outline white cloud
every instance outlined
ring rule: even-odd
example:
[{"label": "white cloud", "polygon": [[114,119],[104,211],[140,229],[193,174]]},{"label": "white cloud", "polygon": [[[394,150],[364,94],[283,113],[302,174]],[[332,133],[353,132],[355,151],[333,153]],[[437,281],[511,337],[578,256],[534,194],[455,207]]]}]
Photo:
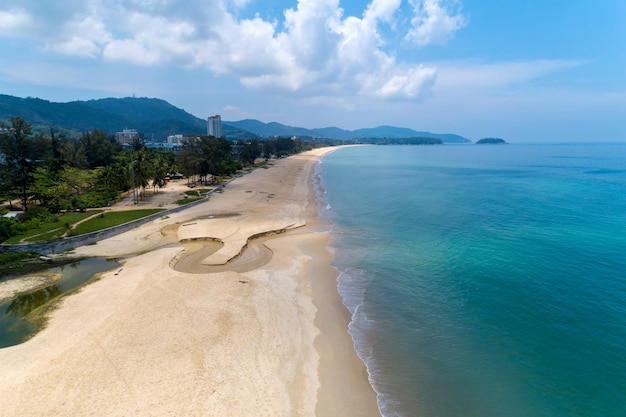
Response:
[{"label": "white cloud", "polygon": [[378,20],[384,22],[389,23],[393,21],[393,16],[399,8],[401,4],[401,0],[373,0],[368,6],[364,15],[365,20],[372,21]]},{"label": "white cloud", "polygon": [[458,30],[466,25],[466,20],[464,16],[460,14],[455,15],[450,10],[454,4],[446,5],[443,0],[409,0],[414,9],[414,16],[412,20],[412,28],[406,35],[407,40],[415,43],[420,46],[424,46],[430,44],[446,44],[449,38]]},{"label": "white cloud", "polygon": [[197,46],[195,42],[196,36],[196,27],[189,22],[182,20],[169,20],[160,16],[152,16],[142,13],[132,13],[125,19],[128,26],[133,28],[132,36],[111,40],[104,45],[103,55],[105,59],[124,61],[139,65],[158,65],[171,64],[183,66],[195,65],[195,53]]},{"label": "white cloud", "polygon": [[[382,24],[388,30],[399,30],[395,20],[402,7],[402,0],[373,0],[364,8],[362,16],[345,16],[338,0],[298,0],[296,5],[270,21],[260,17],[240,18],[250,0],[208,0],[200,2],[180,0],[60,0],[43,5],[33,0],[16,0],[23,5],[21,9],[0,10],[0,26],[34,38],[48,51],[72,57],[98,59],[144,66],[173,66],[189,68],[206,68],[215,74],[226,74],[237,78],[245,87],[295,97],[369,97],[418,100],[428,96],[436,78],[436,69],[419,63],[399,60],[381,31]],[[443,43],[466,22],[460,14],[453,15],[441,0],[409,0],[415,12],[411,28],[400,36],[419,44]],[[7,30],[0,29],[0,36],[6,36]],[[29,32],[26,26],[39,28]]]},{"label": "white cloud", "polygon": [[437,64],[438,70],[438,80],[436,89],[440,91],[477,90],[486,91],[506,88],[530,81],[536,80],[542,77],[572,68],[584,65],[586,61],[570,60],[533,60],[529,61],[488,63],[469,61],[443,62]]},{"label": "white cloud", "polygon": [[58,37],[55,42],[49,44],[46,48],[65,55],[95,58],[100,55],[102,46],[111,41],[111,35],[107,30],[104,23],[93,16],[79,16],[68,22],[66,26],[60,30],[61,34]]},{"label": "white cloud", "polygon": [[0,36],[13,36],[23,31],[26,27],[30,26],[31,20],[29,14],[25,10],[14,8],[15,9],[0,10]]},{"label": "white cloud", "polygon": [[221,113],[223,120],[240,120],[255,117],[251,114],[243,110],[239,107],[230,105],[227,105],[222,108]]},{"label": "white cloud", "polygon": [[421,96],[430,92],[431,88],[435,83],[437,73],[434,68],[420,66],[392,76],[376,93],[380,96],[386,98],[421,98]]}]

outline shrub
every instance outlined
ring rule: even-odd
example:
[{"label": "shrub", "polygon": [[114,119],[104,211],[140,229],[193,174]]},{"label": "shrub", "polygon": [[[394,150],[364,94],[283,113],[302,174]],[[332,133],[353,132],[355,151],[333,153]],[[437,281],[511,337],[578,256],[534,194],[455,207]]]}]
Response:
[{"label": "shrub", "polygon": [[0,242],[3,242],[9,238],[15,235],[16,233],[14,226],[15,221],[11,219],[0,217]]},{"label": "shrub", "polygon": [[34,219],[40,219],[46,221],[50,216],[50,215],[47,209],[43,207],[35,205],[30,205],[27,211],[23,213],[19,218],[20,222],[26,223]]}]

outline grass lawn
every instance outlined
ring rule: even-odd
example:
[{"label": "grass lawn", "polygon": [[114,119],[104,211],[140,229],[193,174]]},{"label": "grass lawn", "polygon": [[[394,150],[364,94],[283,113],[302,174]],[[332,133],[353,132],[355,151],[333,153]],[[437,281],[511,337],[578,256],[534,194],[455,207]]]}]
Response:
[{"label": "grass lawn", "polygon": [[50,241],[55,239],[60,238],[67,232],[70,230],[64,224],[64,226],[50,231],[45,233],[36,235],[28,238],[22,242],[24,243],[34,243]]},{"label": "grass lawn", "polygon": [[[99,212],[100,211],[90,211],[88,212],[73,212],[56,215],[49,221],[41,224],[38,228],[28,230],[21,234],[12,237],[4,242],[8,244],[18,244],[24,238],[26,243],[30,243],[39,241],[52,240],[61,236],[68,231],[68,226],[78,222]],[[45,238],[41,239],[38,235],[45,236]]]},{"label": "grass lawn", "polygon": [[192,202],[204,199],[204,197],[190,197],[192,198],[181,199],[176,201],[176,204],[181,205],[188,204]]},{"label": "grass lawn", "polygon": [[100,216],[97,216],[78,225],[72,234],[77,235],[84,234],[104,229],[122,224],[160,212],[164,211],[166,209],[142,209],[138,210],[134,210],[114,212],[108,212]]},{"label": "grass lawn", "polygon": [[265,168],[267,168],[269,164],[268,161],[261,161],[263,162],[256,163],[251,166],[252,169],[255,169],[260,167]]},{"label": "grass lawn", "polygon": [[208,192],[212,190],[213,189],[199,189],[197,190],[193,190],[185,191],[184,195],[185,194],[191,197],[198,197],[203,196]]}]

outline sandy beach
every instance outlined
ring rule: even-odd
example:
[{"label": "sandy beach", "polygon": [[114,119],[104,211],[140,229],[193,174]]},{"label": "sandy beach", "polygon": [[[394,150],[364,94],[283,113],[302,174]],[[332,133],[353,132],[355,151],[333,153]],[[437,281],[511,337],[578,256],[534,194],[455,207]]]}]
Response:
[{"label": "sandy beach", "polygon": [[368,382],[366,368],[358,357],[347,329],[350,317],[337,292],[336,270],[330,266],[327,229],[317,223],[315,195],[311,180],[317,160],[334,148],[324,148],[273,162],[268,169],[258,169],[228,184],[223,193],[215,194],[207,201],[93,245],[75,249],[76,256],[126,257],[121,268],[101,274],[100,279],[64,299],[53,312],[45,329],[23,344],[0,349],[0,416],[333,416],[379,416],[375,394]]}]

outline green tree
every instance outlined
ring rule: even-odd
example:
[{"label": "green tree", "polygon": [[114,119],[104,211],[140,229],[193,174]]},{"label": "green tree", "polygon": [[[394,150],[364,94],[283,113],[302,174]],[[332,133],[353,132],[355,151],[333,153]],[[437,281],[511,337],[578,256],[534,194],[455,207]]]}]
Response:
[{"label": "green tree", "polygon": [[226,138],[217,138],[210,136],[201,136],[196,138],[189,138],[183,142],[183,149],[178,158],[178,164],[187,176],[199,175],[203,180],[209,175],[217,177],[234,173],[236,170],[241,168],[241,163],[235,160],[232,154],[232,145]]},{"label": "green tree", "polygon": [[175,156],[172,151],[161,149],[149,149],[148,156],[149,156],[151,172],[151,185],[155,192],[157,192],[157,188],[161,186],[167,173],[172,171],[175,167],[175,163],[171,162],[174,160]]},{"label": "green tree", "polygon": [[0,135],[0,151],[3,155],[1,172],[5,177],[1,184],[3,187],[2,195],[6,196],[10,199],[19,198],[25,211],[27,211],[29,199],[28,191],[32,178],[32,174],[36,166],[41,163],[41,159],[47,151],[45,139],[41,137],[33,138],[31,135],[32,129],[31,125],[22,118],[18,117],[12,117],[10,127],[5,127]]},{"label": "green tree", "polygon": [[15,235],[14,226],[15,221],[12,219],[1,217],[0,218],[0,242],[3,242],[14,235]]},{"label": "green tree", "polygon": [[144,148],[139,150],[132,153],[133,156],[132,165],[134,172],[134,186],[141,189],[141,192],[139,194],[140,198],[143,199],[143,195],[147,186],[148,186],[151,178],[151,162],[148,156],[148,151]]},{"label": "green tree", "polygon": [[261,155],[262,150],[258,140],[254,139],[249,141],[241,141],[238,145],[240,148],[240,152],[239,157],[241,161],[244,165],[250,165],[254,164],[255,160]]},{"label": "green tree", "polygon": [[114,138],[110,137],[104,132],[96,129],[92,132],[84,132],[79,142],[79,146],[84,150],[88,168],[92,169],[98,167],[109,165],[113,162],[116,154],[121,150]]},{"label": "green tree", "polygon": [[108,165],[106,166],[96,168],[96,174],[97,180],[99,184],[104,186],[105,200],[108,207],[110,205],[111,199],[110,191],[116,182],[116,176],[117,174],[114,165]]},{"label": "green tree", "polygon": [[190,177],[200,172],[201,156],[199,146],[199,141],[194,137],[184,138],[182,143],[183,147],[181,152],[177,156],[177,164],[182,174],[189,178]]},{"label": "green tree", "polygon": [[60,138],[57,136],[55,136],[54,130],[50,127],[50,139],[51,155],[48,161],[48,167],[50,174],[53,178],[57,178],[62,171],[66,163],[63,151],[63,145]]},{"label": "green tree", "polygon": [[77,168],[88,168],[88,163],[84,147],[79,144],[79,142],[71,141],[66,141],[61,144],[61,149],[60,149],[64,162],[65,160],[66,165]]},{"label": "green tree", "polygon": [[52,175],[49,167],[42,166],[35,169],[32,175],[33,180],[29,188],[29,193],[32,199],[39,201],[39,204],[47,208],[52,213],[59,212],[63,206],[63,201],[67,199],[68,191],[65,183],[62,177],[62,171],[55,176]]}]

